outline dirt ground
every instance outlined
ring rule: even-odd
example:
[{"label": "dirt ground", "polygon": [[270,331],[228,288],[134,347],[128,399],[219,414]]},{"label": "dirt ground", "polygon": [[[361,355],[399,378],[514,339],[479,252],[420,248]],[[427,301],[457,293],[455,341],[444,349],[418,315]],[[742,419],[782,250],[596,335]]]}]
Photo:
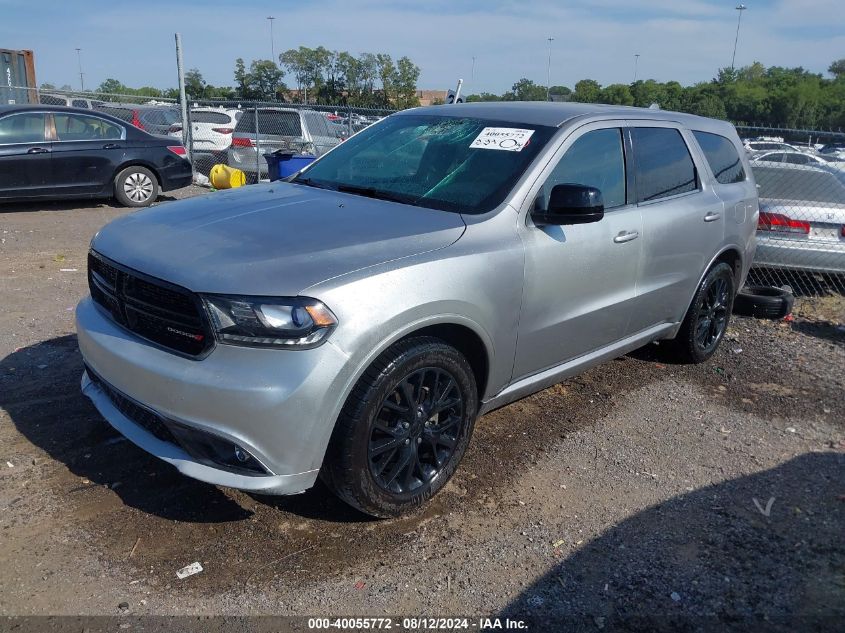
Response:
[{"label": "dirt ground", "polygon": [[[797,304],[794,321],[771,322],[735,317],[718,355],[702,366],[673,365],[655,344],[483,417],[457,476],[420,515],[376,522],[346,507],[321,486],[288,499],[254,496],[193,481],[144,453],[112,430],[79,391],[81,363],[74,334],[73,307],[84,294],[87,243],[100,226],[128,211],[103,204],[82,208],[59,203],[0,207],[0,615],[278,614],[283,615],[431,615],[507,614],[527,618],[542,630],[561,630],[550,621],[588,630],[666,626],[673,630],[693,630],[691,622],[709,622],[719,629],[749,630],[749,622],[764,623],[766,630],[841,630],[845,609],[845,303],[841,297]],[[197,560],[204,572],[178,581],[175,571]],[[176,197],[204,193],[188,188]]]}]

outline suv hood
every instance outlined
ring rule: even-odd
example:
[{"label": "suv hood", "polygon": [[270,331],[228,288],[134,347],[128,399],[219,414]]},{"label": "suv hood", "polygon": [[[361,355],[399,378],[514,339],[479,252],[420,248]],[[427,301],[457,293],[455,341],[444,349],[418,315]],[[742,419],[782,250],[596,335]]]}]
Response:
[{"label": "suv hood", "polygon": [[92,247],[101,254],[131,268],[199,292],[251,295],[295,296],[308,287],[333,277],[388,261],[446,247],[458,240],[466,227],[459,214],[280,182],[207,195],[167,204],[129,214],[106,225],[92,240]]}]

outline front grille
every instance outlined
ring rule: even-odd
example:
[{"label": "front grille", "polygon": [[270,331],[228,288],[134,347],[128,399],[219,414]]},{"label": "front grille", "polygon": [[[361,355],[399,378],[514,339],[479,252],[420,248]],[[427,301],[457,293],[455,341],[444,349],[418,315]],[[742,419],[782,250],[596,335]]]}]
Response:
[{"label": "front grille", "polygon": [[170,430],[159,416],[123,394],[102,379],[92,370],[86,366],[86,371],[90,380],[98,386],[108,397],[116,408],[131,421],[145,429],[161,440],[172,444],[179,445]]},{"label": "front grille", "polygon": [[198,296],[183,288],[136,272],[116,264],[91,250],[88,259],[88,278],[91,295],[94,301],[106,310],[116,322],[142,337],[175,352],[190,356],[201,356],[210,349],[214,341]]}]

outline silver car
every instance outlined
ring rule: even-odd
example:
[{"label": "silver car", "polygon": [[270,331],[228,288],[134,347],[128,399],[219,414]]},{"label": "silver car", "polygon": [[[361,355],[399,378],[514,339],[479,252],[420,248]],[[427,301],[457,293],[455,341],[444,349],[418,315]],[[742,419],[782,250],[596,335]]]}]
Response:
[{"label": "silver car", "polygon": [[760,209],[755,267],[800,270],[832,274],[845,274],[845,171],[835,163],[802,165],[754,160],[751,164],[759,187]]},{"label": "silver car", "polygon": [[76,311],[79,345],[86,365],[81,388],[108,421],[133,442],[197,480],[263,493],[292,494],[311,488],[319,474],[342,499],[373,516],[394,516],[418,507],[448,482],[466,450],[476,417],[660,338],[688,362],[703,362],[713,354],[725,333],[736,289],[742,285],[752,259],[758,206],[755,184],[737,133],[728,123],[664,111],[579,104],[483,103],[414,109],[398,113],[366,129],[318,159],[291,182],[276,182],[173,203],[116,219],[94,236],[89,257],[89,292]]},{"label": "silver car", "polygon": [[316,111],[274,107],[270,108],[245,109],[235,126],[228,152],[228,165],[244,171],[249,181],[268,178],[268,167],[263,155],[279,150],[310,154],[320,156],[341,142],[348,134],[346,129],[330,123],[323,114]]}]

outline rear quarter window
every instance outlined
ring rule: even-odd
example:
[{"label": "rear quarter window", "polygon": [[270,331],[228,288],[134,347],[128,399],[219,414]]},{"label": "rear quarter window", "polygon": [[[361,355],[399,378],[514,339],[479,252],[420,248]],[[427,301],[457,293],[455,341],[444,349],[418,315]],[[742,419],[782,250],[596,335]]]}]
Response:
[{"label": "rear quarter window", "polygon": [[697,190],[697,182],[695,166],[685,142],[679,130],[673,128],[635,127],[632,131],[632,135],[636,169],[637,196],[638,202],[648,202]]},{"label": "rear quarter window", "polygon": [[709,165],[719,183],[726,184],[736,183],[745,181],[746,175],[739,155],[733,143],[726,137],[716,134],[699,131],[692,132],[702,150]]}]

